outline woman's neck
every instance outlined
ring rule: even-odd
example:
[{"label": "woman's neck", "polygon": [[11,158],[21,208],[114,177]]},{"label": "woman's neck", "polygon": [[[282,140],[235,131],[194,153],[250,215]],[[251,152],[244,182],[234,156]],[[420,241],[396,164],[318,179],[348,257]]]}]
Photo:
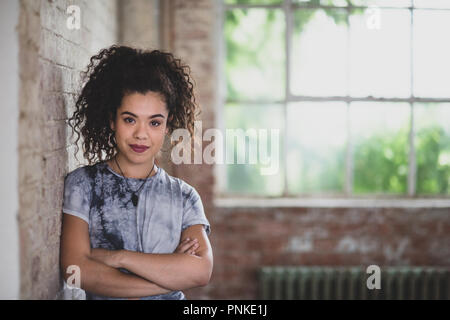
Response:
[{"label": "woman's neck", "polygon": [[[118,153],[116,156],[109,160],[107,162],[111,169],[120,175],[129,178],[141,179],[145,179],[152,176],[156,174],[157,169],[154,163],[154,158],[151,162],[137,165],[136,164],[132,164],[127,161]],[[154,168],[152,172],[152,167]]]}]

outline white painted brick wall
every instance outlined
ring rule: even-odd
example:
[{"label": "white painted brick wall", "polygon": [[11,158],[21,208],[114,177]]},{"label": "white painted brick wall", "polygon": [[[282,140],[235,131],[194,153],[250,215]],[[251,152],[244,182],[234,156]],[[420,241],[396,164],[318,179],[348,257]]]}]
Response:
[{"label": "white painted brick wall", "polygon": [[[18,26],[20,49],[19,59],[20,67],[19,156],[19,225],[21,268],[21,285],[20,296],[24,299],[52,299],[62,296],[62,283],[59,268],[59,246],[61,226],[61,213],[64,175],[79,165],[73,158],[73,149],[67,135],[71,133],[64,120],[72,115],[76,98],[80,88],[80,71],[85,70],[91,56],[102,48],[117,43],[117,0],[98,0],[94,1],[80,0],[20,0],[21,11]],[[66,26],[67,17],[66,8],[72,4],[81,7],[81,30],[69,30]],[[83,160],[80,154],[79,161]]]}]

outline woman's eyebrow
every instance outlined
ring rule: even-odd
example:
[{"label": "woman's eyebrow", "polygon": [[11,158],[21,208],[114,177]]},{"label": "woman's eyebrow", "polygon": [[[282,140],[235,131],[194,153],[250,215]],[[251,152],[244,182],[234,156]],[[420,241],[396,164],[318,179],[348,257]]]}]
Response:
[{"label": "woman's eyebrow", "polygon": [[[155,114],[150,116],[147,118],[152,119],[158,117],[166,118],[161,114]],[[138,118],[138,116],[130,112],[126,111],[125,111],[120,114],[122,115],[127,114],[135,117]]]}]

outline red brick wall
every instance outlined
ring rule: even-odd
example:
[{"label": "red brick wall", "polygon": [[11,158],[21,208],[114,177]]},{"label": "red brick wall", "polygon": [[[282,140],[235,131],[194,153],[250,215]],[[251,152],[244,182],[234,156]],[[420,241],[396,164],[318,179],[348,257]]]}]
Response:
[{"label": "red brick wall", "polygon": [[211,284],[200,293],[214,299],[256,299],[258,290],[257,275],[260,265],[298,265],[367,266],[374,264],[381,266],[412,265],[450,266],[450,209],[403,209],[375,208],[371,209],[343,208],[302,208],[240,209],[218,208],[210,213],[212,229],[211,239],[214,251],[215,265]]},{"label": "red brick wall", "polygon": [[[216,79],[217,65],[216,35],[214,27],[216,22],[215,11],[215,0],[169,0],[164,2],[163,14],[167,18],[163,22],[162,27],[171,31],[168,39],[162,39],[165,49],[172,52],[190,67],[193,81],[196,100],[201,109],[201,113],[199,118],[202,122],[202,131],[215,127],[215,112],[217,93]],[[215,182],[213,165],[201,164],[203,165],[173,165],[169,172],[184,179],[198,189],[204,199],[204,206],[209,210],[212,206],[214,181]],[[211,142],[205,142],[205,146]]]},{"label": "red brick wall", "polygon": [[[203,132],[209,128],[215,128],[215,112],[217,93],[216,80],[217,58],[215,24],[217,20],[215,15],[216,13],[215,0],[167,0],[161,8],[161,18],[162,22],[161,39],[164,49],[172,52],[190,66],[194,84],[195,95],[201,110],[200,118]],[[174,165],[169,169],[170,173],[181,178],[196,188],[201,195],[207,216],[213,222],[215,211],[212,203],[213,199],[215,181],[213,165],[186,165]],[[212,287],[210,285],[204,288],[191,289],[185,292],[189,299],[209,299],[208,291]],[[205,147],[211,142],[204,142]]]}]

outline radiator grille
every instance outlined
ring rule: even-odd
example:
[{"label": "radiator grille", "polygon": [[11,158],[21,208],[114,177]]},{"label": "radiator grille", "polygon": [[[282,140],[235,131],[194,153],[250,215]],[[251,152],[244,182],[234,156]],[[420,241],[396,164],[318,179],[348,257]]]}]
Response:
[{"label": "radiator grille", "polygon": [[289,300],[397,300],[450,300],[450,268],[424,267],[381,267],[381,289],[367,289],[367,278],[372,274],[366,273],[366,269],[361,267],[277,267],[262,267],[259,276],[259,287],[260,299]]}]

